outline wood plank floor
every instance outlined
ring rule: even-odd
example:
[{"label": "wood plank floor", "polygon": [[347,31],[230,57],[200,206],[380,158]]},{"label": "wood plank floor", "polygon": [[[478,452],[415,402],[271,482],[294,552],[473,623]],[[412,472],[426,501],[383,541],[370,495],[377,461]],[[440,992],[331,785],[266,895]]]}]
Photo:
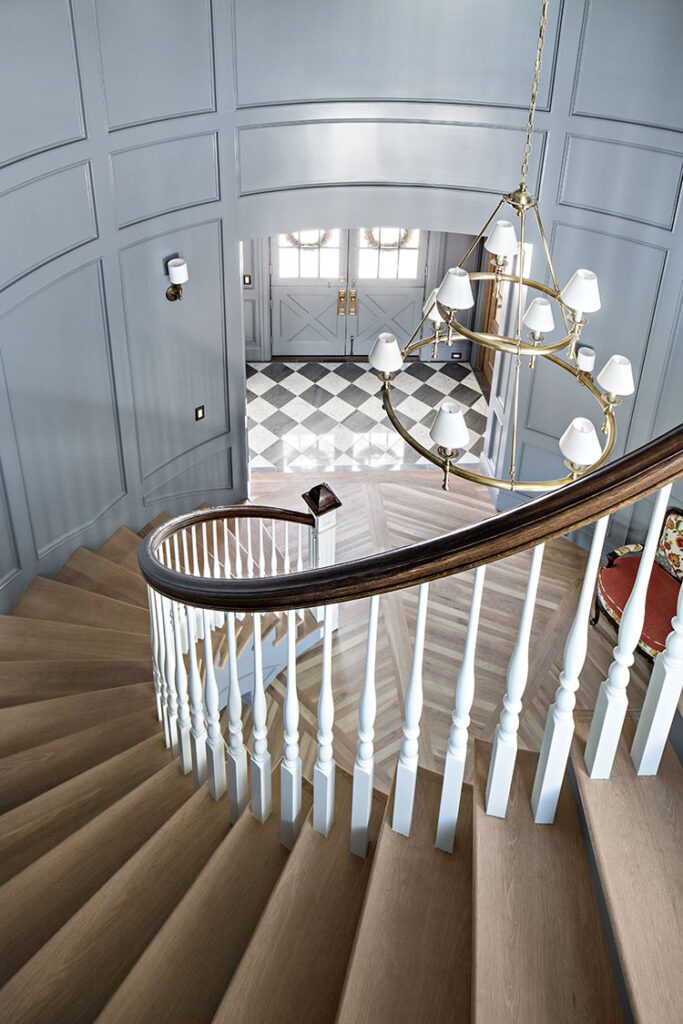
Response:
[{"label": "wood plank floor", "polygon": [[[337,514],[337,561],[342,561],[409,544],[491,517],[495,512],[486,489],[458,480],[450,494],[442,491],[438,473],[427,470],[371,471],[333,473],[327,479],[344,504]],[[547,711],[557,688],[565,639],[574,615],[586,552],[563,538],[546,546],[533,626],[529,677],[519,735],[522,748],[539,750]],[[442,773],[453,704],[453,690],[462,655],[473,576],[470,572],[431,584],[424,662],[424,709],[421,725],[420,764]],[[507,665],[514,644],[531,557],[528,552],[488,566],[479,631],[476,692],[472,713],[471,737],[491,741],[499,715]],[[388,793],[401,738],[401,710],[410,667],[417,594],[413,588],[382,597],[377,657],[376,786]],[[333,643],[333,686],[335,701],[335,759],[351,771],[355,752],[359,693],[362,688],[368,600],[341,605],[339,632]],[[617,637],[603,616],[597,628],[590,630],[588,654],[576,705],[582,709],[593,709],[599,685],[609,666]],[[252,473],[252,501],[301,509],[304,503],[296,497],[322,479],[321,473],[257,473]],[[298,676],[304,743],[304,771],[315,739],[317,703],[321,671],[321,652],[315,648],[300,661]],[[632,708],[641,708],[649,672],[648,662],[637,653],[628,691]],[[283,683],[271,687],[272,700],[283,702]],[[280,744],[274,719],[271,735],[275,744]]]}]

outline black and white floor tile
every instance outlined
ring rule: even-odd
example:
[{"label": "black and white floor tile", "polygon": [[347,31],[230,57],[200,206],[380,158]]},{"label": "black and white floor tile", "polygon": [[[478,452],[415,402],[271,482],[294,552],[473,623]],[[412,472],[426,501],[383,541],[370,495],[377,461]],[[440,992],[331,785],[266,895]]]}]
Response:
[{"label": "black and white floor tile", "polygon": [[[379,378],[366,363],[344,362],[274,362],[247,364],[247,405],[251,469],[289,471],[377,468],[396,469],[430,464],[402,440],[388,421],[381,402]],[[428,433],[438,406],[446,395],[462,404],[470,434],[467,459],[474,465],[481,452],[489,407],[476,374],[467,363],[408,363],[391,389],[396,412],[415,438],[426,447],[434,447]]]}]

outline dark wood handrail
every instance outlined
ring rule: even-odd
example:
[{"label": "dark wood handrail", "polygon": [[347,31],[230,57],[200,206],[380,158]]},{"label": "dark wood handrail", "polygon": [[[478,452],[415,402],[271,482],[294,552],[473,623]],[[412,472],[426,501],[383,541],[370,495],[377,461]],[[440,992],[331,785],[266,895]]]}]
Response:
[{"label": "dark wood handrail", "polygon": [[[344,602],[400,589],[448,576],[507,557],[575,530],[634,502],[683,475],[683,423],[676,428],[600,470],[561,489],[476,524],[436,538],[361,559],[282,576],[241,579],[214,579],[186,576],[161,566],[153,553],[162,541],[181,526],[203,521],[207,513],[191,513],[158,527],[143,541],[139,553],[139,565],[146,581],[162,594],[193,606],[222,610],[245,611],[274,611]],[[255,509],[255,514],[275,519],[275,509]],[[232,516],[234,508],[206,510]]]}]

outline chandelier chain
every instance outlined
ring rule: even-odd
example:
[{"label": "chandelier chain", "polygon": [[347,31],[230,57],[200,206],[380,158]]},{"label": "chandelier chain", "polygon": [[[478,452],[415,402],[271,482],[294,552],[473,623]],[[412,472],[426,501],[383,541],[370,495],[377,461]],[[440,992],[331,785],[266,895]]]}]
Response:
[{"label": "chandelier chain", "polygon": [[527,126],[524,150],[521,168],[520,188],[525,190],[527,181],[529,162],[531,152],[537,99],[540,81],[544,43],[548,19],[549,0],[542,0],[542,6],[533,77]]}]

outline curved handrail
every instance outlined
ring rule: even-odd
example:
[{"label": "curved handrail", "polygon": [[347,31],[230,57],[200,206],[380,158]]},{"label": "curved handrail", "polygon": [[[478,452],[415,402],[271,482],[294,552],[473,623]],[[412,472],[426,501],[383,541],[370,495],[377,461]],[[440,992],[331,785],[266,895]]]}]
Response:
[{"label": "curved handrail", "polygon": [[241,579],[213,579],[186,576],[160,565],[153,552],[178,528],[200,522],[211,512],[230,517],[244,509],[253,508],[255,514],[271,519],[278,510],[247,506],[228,507],[187,514],[157,527],[142,543],[138,555],[140,568],[147,583],[166,596],[198,607],[238,611],[277,611],[343,602],[417,585],[489,563],[563,535],[630,504],[683,474],[683,423],[676,428],[600,470],[561,489],[483,521],[436,538],[361,559],[282,576]]}]

